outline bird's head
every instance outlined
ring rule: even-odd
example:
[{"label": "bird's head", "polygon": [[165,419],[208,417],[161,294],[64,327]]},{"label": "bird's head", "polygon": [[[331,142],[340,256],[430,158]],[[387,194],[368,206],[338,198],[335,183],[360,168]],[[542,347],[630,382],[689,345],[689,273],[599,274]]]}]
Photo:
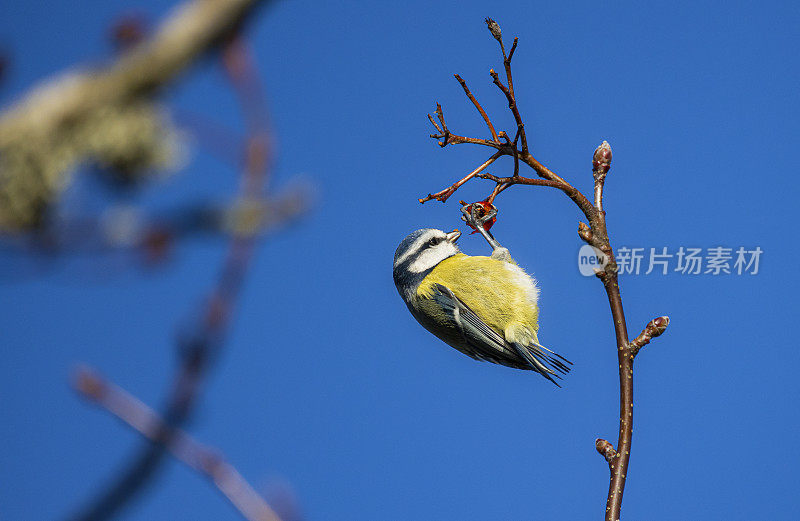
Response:
[{"label": "bird's head", "polygon": [[404,281],[409,281],[429,271],[442,261],[459,253],[459,248],[455,243],[462,233],[457,230],[447,233],[437,229],[419,229],[410,234],[399,244],[394,257],[394,275],[395,283],[399,285]]}]

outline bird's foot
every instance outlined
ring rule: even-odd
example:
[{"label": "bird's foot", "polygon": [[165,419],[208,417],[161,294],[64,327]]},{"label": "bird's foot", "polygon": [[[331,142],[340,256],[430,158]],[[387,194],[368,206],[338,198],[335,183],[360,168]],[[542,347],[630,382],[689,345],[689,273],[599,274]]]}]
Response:
[{"label": "bird's foot", "polygon": [[474,204],[462,204],[461,210],[462,216],[462,220],[482,235],[492,248],[494,250],[502,247],[499,243],[486,228],[484,225],[494,219],[497,214],[497,209],[488,202],[488,210],[484,204],[472,203]]}]

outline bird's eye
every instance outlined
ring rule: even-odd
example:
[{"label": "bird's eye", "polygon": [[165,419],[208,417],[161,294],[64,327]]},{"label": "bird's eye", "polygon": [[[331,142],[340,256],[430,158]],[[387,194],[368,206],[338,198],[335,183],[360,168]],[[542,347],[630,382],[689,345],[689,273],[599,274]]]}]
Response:
[{"label": "bird's eye", "polygon": [[432,238],[428,241],[428,245],[432,247],[433,246],[435,246],[441,242],[441,238],[435,237],[433,238]]}]

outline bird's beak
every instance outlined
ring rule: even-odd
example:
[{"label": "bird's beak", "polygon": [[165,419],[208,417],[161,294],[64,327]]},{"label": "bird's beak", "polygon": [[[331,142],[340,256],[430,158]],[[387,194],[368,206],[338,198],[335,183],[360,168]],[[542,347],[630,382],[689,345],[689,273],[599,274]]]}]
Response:
[{"label": "bird's beak", "polygon": [[455,243],[461,235],[460,231],[456,229],[446,235],[446,238],[448,242]]}]

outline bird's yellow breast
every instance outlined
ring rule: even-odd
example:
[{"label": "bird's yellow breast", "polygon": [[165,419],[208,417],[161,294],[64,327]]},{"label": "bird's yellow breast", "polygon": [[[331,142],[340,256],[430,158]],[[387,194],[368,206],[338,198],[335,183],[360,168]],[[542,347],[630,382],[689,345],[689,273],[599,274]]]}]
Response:
[{"label": "bird's yellow breast", "polygon": [[483,256],[469,256],[461,253],[440,262],[423,280],[416,291],[420,298],[432,298],[434,283],[446,286],[487,324],[503,336],[510,326],[525,326],[535,338],[538,327],[538,290],[533,279],[515,264]]}]

